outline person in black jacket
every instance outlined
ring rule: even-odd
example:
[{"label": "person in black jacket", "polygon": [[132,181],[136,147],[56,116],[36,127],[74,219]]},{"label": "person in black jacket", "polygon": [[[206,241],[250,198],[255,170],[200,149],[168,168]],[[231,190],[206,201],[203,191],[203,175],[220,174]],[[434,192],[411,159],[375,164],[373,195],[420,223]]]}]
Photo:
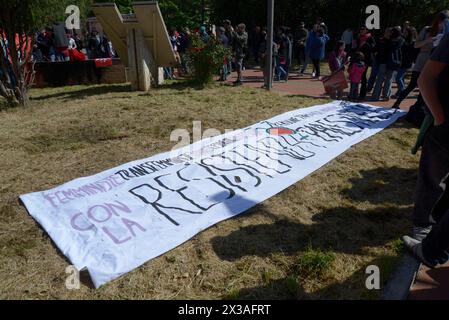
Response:
[{"label": "person in black jacket", "polygon": [[372,98],[372,100],[379,100],[380,95],[385,81],[385,77],[387,70],[388,54],[390,45],[390,41],[392,29],[390,28],[385,29],[383,37],[380,37],[376,43],[374,51],[374,62],[377,67],[377,72],[374,83],[374,88]]},{"label": "person in black jacket", "polygon": [[392,82],[400,68],[402,64],[402,47],[405,41],[402,36],[401,31],[397,28],[391,28],[391,35],[386,43],[386,49],[385,64],[381,64],[379,69],[379,73],[374,90],[372,98],[373,102],[379,100],[381,91],[382,89],[383,100],[388,101],[391,96],[391,92]]},{"label": "person in black jacket", "polygon": [[243,61],[246,55],[246,50],[248,46],[248,35],[246,31],[246,25],[242,23],[238,25],[237,32],[233,32],[231,37],[232,37],[234,57],[235,57],[235,62],[237,69],[238,78],[234,83],[234,85],[238,86],[243,84]]},{"label": "person in black jacket", "polygon": [[405,76],[407,71],[412,68],[417,55],[417,51],[414,46],[417,38],[417,30],[413,27],[410,26],[405,29],[404,34],[404,38],[405,42],[401,49],[402,53],[402,63],[400,68],[396,76],[396,81],[398,88],[397,93],[391,98],[397,99],[406,88],[405,81]]},{"label": "person in black jacket", "polygon": [[425,264],[430,267],[446,263],[449,257],[449,134],[449,34],[446,34],[425,66],[418,81],[421,92],[434,120],[434,126],[427,132],[422,151],[419,172],[417,190],[415,198],[414,224],[413,237],[403,236],[405,245],[415,257]]}]

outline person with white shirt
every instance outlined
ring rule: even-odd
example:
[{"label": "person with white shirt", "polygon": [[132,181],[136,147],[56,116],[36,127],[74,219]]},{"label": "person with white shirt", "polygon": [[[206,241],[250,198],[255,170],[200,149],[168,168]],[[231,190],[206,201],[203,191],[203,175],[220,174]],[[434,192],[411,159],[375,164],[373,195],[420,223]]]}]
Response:
[{"label": "person with white shirt", "polygon": [[343,33],[341,39],[345,44],[345,51],[348,53],[350,53],[353,48],[354,38],[354,34],[352,28],[348,27]]}]

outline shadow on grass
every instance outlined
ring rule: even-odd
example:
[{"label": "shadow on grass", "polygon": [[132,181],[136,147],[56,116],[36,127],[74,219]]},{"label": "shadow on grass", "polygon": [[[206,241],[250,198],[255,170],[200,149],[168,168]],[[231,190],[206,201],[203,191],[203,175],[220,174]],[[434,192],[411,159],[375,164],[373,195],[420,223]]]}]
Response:
[{"label": "shadow on grass", "polygon": [[[325,210],[313,217],[313,224],[308,225],[290,221],[286,219],[279,220],[271,224],[263,224],[244,227],[224,237],[216,237],[211,240],[214,251],[222,260],[233,262],[246,256],[258,256],[264,258],[269,258],[278,253],[294,257],[303,257],[313,245],[313,255],[317,252],[329,253],[338,252],[348,254],[366,254],[369,247],[385,246],[390,242],[405,232],[407,218],[410,212],[407,208],[397,208],[397,207],[362,210],[351,207],[339,207]],[[329,280],[329,270],[325,269],[323,274],[308,276],[296,270],[297,266],[295,263],[286,270],[286,277],[279,279],[271,279],[263,274],[264,284],[260,286],[240,289],[236,289],[222,298],[235,300],[242,299],[336,299],[349,298],[354,299],[377,299],[381,297],[382,290],[368,290],[366,286],[367,275],[366,268],[372,265],[379,267],[381,289],[385,286],[390,277],[400,260],[400,256],[392,255],[382,255],[363,265],[342,282],[335,282],[313,293],[307,293],[302,283],[309,280],[318,281],[324,281]],[[270,212],[261,205],[252,209],[247,213],[264,215],[272,219],[277,216]],[[312,263],[322,263],[322,257],[318,260]]]},{"label": "shadow on grass", "polygon": [[348,179],[352,184],[351,188],[343,190],[342,194],[353,201],[359,202],[363,202],[367,201],[373,204],[381,204],[412,205],[414,192],[418,173],[416,169],[410,169],[394,167],[388,168],[379,168],[371,170],[364,170],[360,171],[360,177]]},{"label": "shadow on grass", "polygon": [[215,86],[216,85],[215,81],[208,84],[204,84],[194,80],[190,78],[186,78],[181,80],[170,81],[159,86],[158,89],[169,89],[178,90],[180,91],[192,89],[197,90],[201,90]]},{"label": "shadow on grass", "polygon": [[386,208],[370,210],[360,210],[353,207],[339,207],[325,210],[313,217],[314,223],[310,225],[303,224],[283,219],[270,224],[253,225],[242,228],[224,237],[215,237],[211,240],[214,251],[222,260],[235,261],[245,256],[252,255],[269,258],[272,254],[281,253],[288,255],[294,255],[306,249],[311,242],[317,248],[350,254],[366,254],[366,248],[382,246],[403,234],[406,230],[406,223],[410,210],[398,208]]},{"label": "shadow on grass", "polygon": [[[271,281],[263,286],[244,288],[234,293],[233,299],[267,300],[270,299],[302,299],[307,300],[330,299],[358,299],[367,300],[380,299],[382,291],[388,281],[391,274],[400,261],[400,257],[388,256],[385,256],[375,259],[367,263],[362,267],[358,269],[349,277],[342,282],[332,284],[312,293],[306,293],[301,283],[301,279],[292,275],[281,279]],[[370,290],[366,288],[366,282],[368,275],[366,272],[366,268],[373,265],[379,267],[380,275],[380,290]]]},{"label": "shadow on grass", "polygon": [[[93,96],[99,96],[112,93],[128,93],[133,92],[130,84],[113,84],[111,85],[93,85],[88,87],[77,89],[75,87],[57,88],[53,89],[58,92],[42,95],[37,95],[31,98],[32,101],[40,101],[50,99],[60,99],[63,101],[82,99]],[[190,79],[185,79],[183,80],[171,81],[156,88],[151,89],[148,93],[142,92],[139,96],[143,96],[148,94],[152,91],[163,89],[171,89],[181,91],[190,89],[201,90],[217,85],[213,83],[204,85]]]},{"label": "shadow on grass", "polygon": [[[82,99],[87,97],[100,95],[112,93],[121,93],[130,92],[131,88],[130,84],[116,84],[112,85],[97,85],[91,86],[77,90],[71,89],[67,86],[68,90],[35,97],[31,97],[31,100],[38,101],[55,98],[60,98],[64,101]],[[58,88],[55,90],[59,90],[62,88]]]},{"label": "shadow on grass", "polygon": [[[326,209],[313,216],[311,224],[305,224],[287,219],[280,219],[261,204],[249,211],[252,213],[267,216],[276,222],[272,223],[246,226],[225,236],[217,236],[211,239],[212,248],[219,258],[226,261],[234,262],[247,256],[256,256],[267,259],[277,254],[295,257],[309,251],[310,246],[322,252],[332,252],[356,255],[368,255],[370,248],[387,246],[396,251],[393,242],[408,231],[409,225],[410,206],[416,181],[416,170],[393,167],[362,171],[360,178],[353,179],[353,188],[343,191],[355,202],[368,201],[383,207],[365,210],[350,206],[343,206]],[[243,299],[318,299],[322,297],[340,299],[344,296],[363,299],[379,299],[382,291],[365,289],[366,266],[371,265],[380,266],[381,280],[384,285],[399,261],[399,257],[394,255],[385,255],[377,258],[351,274],[343,283],[334,283],[312,294],[307,294],[301,284],[302,276],[294,272],[295,265],[287,270],[288,276],[282,279],[269,281],[262,286],[241,289],[224,298]]]}]

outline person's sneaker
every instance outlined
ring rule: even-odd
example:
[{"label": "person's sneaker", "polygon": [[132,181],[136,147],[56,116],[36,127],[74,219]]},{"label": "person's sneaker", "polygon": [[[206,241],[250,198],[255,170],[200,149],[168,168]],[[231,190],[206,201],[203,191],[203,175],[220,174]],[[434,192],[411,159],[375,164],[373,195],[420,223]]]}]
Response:
[{"label": "person's sneaker", "polygon": [[243,84],[243,82],[241,81],[236,81],[235,83],[234,81],[234,86],[242,86]]},{"label": "person's sneaker", "polygon": [[429,262],[424,258],[422,250],[422,243],[419,241],[415,239],[408,236],[405,236],[402,238],[405,246],[414,257],[416,258],[421,262],[430,268],[434,268],[436,265]]},{"label": "person's sneaker", "polygon": [[420,242],[424,240],[430,232],[432,228],[431,226],[427,227],[413,227],[412,234],[412,238],[413,238],[418,241],[420,241]]}]

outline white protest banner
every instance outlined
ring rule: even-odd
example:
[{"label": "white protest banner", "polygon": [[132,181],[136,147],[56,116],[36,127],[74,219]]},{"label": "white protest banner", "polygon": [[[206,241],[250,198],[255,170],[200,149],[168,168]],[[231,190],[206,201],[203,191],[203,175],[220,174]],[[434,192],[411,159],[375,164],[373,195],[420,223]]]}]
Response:
[{"label": "white protest banner", "polygon": [[189,146],[142,160],[131,162],[89,177],[77,179],[50,190],[23,195],[21,199],[31,215],[39,222],[63,253],[78,270],[87,268],[96,287],[116,278],[146,262],[176,247],[212,225],[241,213],[282,191],[321,167],[354,145],[386,128],[404,115],[402,111],[336,101],[328,104],[295,110],[258,123],[247,128],[197,142]]}]

